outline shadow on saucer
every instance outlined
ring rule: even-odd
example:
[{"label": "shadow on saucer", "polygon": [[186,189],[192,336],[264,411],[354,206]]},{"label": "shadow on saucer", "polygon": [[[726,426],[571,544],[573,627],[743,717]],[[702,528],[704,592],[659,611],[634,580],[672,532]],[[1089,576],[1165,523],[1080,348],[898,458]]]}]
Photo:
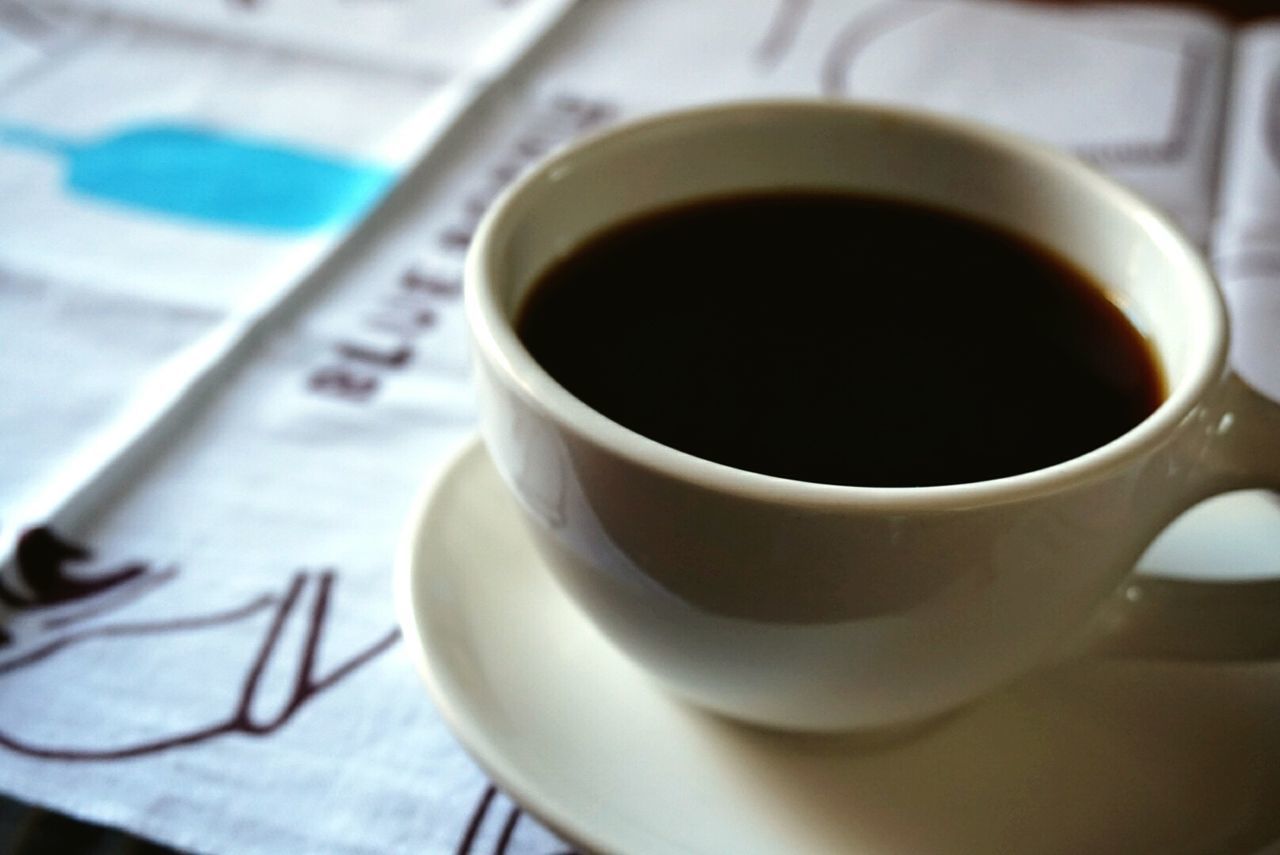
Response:
[{"label": "shadow on saucer", "polygon": [[1042,673],[942,719],[887,734],[812,735],[770,731],[703,715],[706,739],[720,743],[742,777],[773,810],[790,810],[835,848],[848,851],[851,834],[870,853],[1140,853],[1251,853],[1280,838],[1280,684],[1276,666],[1195,666],[1124,662],[1091,662]]}]

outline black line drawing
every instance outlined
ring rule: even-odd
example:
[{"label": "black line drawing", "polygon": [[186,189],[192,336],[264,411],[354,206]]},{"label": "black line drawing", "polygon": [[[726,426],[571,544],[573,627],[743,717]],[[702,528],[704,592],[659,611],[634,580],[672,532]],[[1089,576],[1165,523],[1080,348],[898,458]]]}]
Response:
[{"label": "black line drawing", "polygon": [[[89,577],[72,573],[67,565],[88,562],[93,552],[42,527],[27,532],[19,542],[11,577],[0,579],[0,596],[21,620],[51,612],[53,617],[38,621],[32,638],[6,631],[0,639],[0,679],[37,667],[52,657],[96,639],[164,637],[166,644],[175,636],[243,621],[274,610],[254,657],[247,664],[233,710],[206,723],[125,745],[105,746],[36,745],[0,728],[0,746],[25,756],[60,761],[110,761],[149,755],[235,733],[261,737],[282,728],[302,707],[393,646],[401,634],[395,628],[349,655],[325,674],[317,674],[317,657],[330,616],[330,605],[337,574],[333,569],[294,572],[283,592],[265,592],[240,605],[207,613],[114,623],[106,622],[64,631],[127,604],[175,577],[176,567],[155,571],[149,563],[138,561]],[[293,681],[286,698],[274,715],[261,720],[252,713],[268,665],[280,657],[294,657]],[[304,622],[303,640],[296,651],[280,651],[283,628],[297,613]],[[310,608],[301,607],[305,592],[310,591]],[[60,607],[72,603],[78,607],[68,614]]]},{"label": "black line drawing", "polygon": [[87,562],[93,554],[84,547],[62,538],[49,528],[42,526],[26,530],[18,540],[12,572],[16,579],[0,575],[0,601],[15,609],[50,606],[85,600],[128,584],[148,571],[148,566],[141,562],[129,563],[117,569],[88,578],[71,573],[67,565]]},{"label": "black line drawing", "polygon": [[793,45],[805,18],[812,7],[812,0],[779,0],[779,4],[775,11],[764,37],[754,51],[753,58],[760,67],[767,69],[774,67],[783,60]]},{"label": "black line drawing", "polygon": [[258,613],[274,603],[276,599],[270,595],[262,595],[239,607],[206,615],[165,620],[115,624],[96,627],[58,637],[29,651],[0,662],[0,675],[20,670],[35,664],[65,649],[95,638],[128,637],[163,634],[198,629],[235,622]]},{"label": "black line drawing", "polygon": [[[1198,117],[1204,113],[1205,81],[1211,67],[1211,52],[1206,45],[1188,39],[1179,49],[1180,64],[1169,128],[1158,138],[1099,144],[1083,144],[1072,148],[1076,155],[1098,166],[1165,165],[1178,162],[1187,155]],[[939,4],[914,4],[886,3],[863,12],[851,19],[835,36],[823,60],[821,71],[821,91],[830,97],[849,97],[852,93],[851,79],[860,56],[876,41],[902,27],[952,7]]]},{"label": "black line drawing", "polygon": [[1174,106],[1168,130],[1161,139],[1091,146],[1078,146],[1074,152],[1082,158],[1097,165],[1170,164],[1180,161],[1187,155],[1197,118],[1203,111],[1202,97],[1205,91],[1204,82],[1210,66],[1209,51],[1203,46],[1189,41],[1181,48],[1179,78],[1176,85]]},{"label": "black line drawing", "polygon": [[[92,575],[72,571],[68,565],[86,564],[93,556],[88,549],[63,538],[47,526],[38,526],[23,532],[17,543],[13,561],[0,570],[0,652],[22,641],[14,634],[28,635],[30,622],[22,620],[28,616],[42,616],[36,626],[36,634],[41,635],[120,609],[176,578],[177,568],[172,566],[157,570],[144,562],[136,561]],[[14,626],[22,622],[21,632]]]},{"label": "black line drawing", "polygon": [[903,25],[935,13],[938,8],[928,4],[904,4],[886,3],[870,8],[851,19],[834,37],[822,63],[820,84],[823,94],[833,97],[839,97],[848,95],[850,72],[859,55],[872,43]]},{"label": "black line drawing", "polygon": [[1280,173],[1280,64],[1272,69],[1270,82],[1266,90],[1264,111],[1263,132],[1265,137],[1264,144],[1269,154],[1274,169]]},{"label": "black line drawing", "polygon": [[[494,784],[489,783],[482,791],[468,818],[462,834],[455,849],[455,855],[476,855],[476,843],[489,815],[493,809],[499,792]],[[512,800],[489,855],[505,855],[514,837],[516,829],[528,815],[517,803]],[[549,855],[578,855],[576,850],[570,848],[554,849]]]},{"label": "black line drawing", "polygon": [[470,855],[475,839],[486,816],[497,791],[495,785],[489,784],[483,792],[468,820],[467,824],[455,850],[456,855]]},{"label": "black line drawing", "polygon": [[47,631],[57,630],[101,616],[106,613],[120,609],[141,598],[177,576],[177,567],[170,567],[162,570],[154,571],[137,578],[135,582],[121,589],[109,592],[97,602],[76,610],[65,611],[42,621],[41,628]]},{"label": "black line drawing", "polygon": [[514,805],[509,809],[506,821],[505,821],[494,849],[494,855],[504,855],[510,842],[516,826],[520,819],[523,813],[521,809]]}]

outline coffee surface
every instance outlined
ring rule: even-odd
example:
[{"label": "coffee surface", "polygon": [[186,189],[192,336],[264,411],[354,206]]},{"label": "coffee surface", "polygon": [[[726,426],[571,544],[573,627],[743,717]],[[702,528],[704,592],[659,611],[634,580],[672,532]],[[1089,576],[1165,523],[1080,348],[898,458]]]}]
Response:
[{"label": "coffee surface", "polygon": [[596,235],[549,268],[532,287],[517,317],[517,333],[538,363],[573,395],[612,420],[661,443],[703,458],[754,472],[813,482],[866,486],[920,486],[975,482],[1036,470],[1093,450],[1129,430],[1154,410],[1164,395],[1160,372],[1145,340],[1099,286],[1064,260],[1010,233],[953,213],[887,199],[832,193],[786,191],[709,199],[640,216]]}]

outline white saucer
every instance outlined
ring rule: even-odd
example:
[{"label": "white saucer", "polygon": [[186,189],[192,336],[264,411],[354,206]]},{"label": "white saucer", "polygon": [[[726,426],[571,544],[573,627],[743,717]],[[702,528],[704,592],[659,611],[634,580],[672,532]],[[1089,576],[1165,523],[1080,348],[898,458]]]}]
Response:
[{"label": "white saucer", "polygon": [[[712,717],[669,698],[606,641],[563,595],[535,557],[515,510],[480,445],[472,443],[452,459],[415,509],[398,558],[397,600],[406,637],[435,702],[462,743],[506,791],[555,830],[586,849],[633,853],[1126,853],[1232,853],[1270,851],[1280,837],[1280,666],[1220,667],[1094,662],[1037,675],[905,740],[879,746],[855,737],[815,737],[766,732]],[[1187,545],[1224,536],[1218,522],[1169,539]],[[1280,539],[1280,512],[1259,506],[1248,512],[1271,516],[1268,527]],[[1258,562],[1280,563],[1280,549]]]}]

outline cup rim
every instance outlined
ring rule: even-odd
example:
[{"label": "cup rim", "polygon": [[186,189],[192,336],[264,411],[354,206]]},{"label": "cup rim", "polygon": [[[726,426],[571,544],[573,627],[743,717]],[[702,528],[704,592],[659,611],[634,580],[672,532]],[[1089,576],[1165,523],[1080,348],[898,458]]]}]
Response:
[{"label": "cup rim", "polygon": [[[492,204],[477,227],[465,263],[464,309],[475,352],[529,405],[549,415],[560,428],[644,468],[716,491],[753,499],[804,505],[855,505],[882,510],[944,510],[1025,500],[1094,481],[1155,450],[1194,409],[1224,372],[1228,340],[1225,304],[1218,284],[1204,257],[1169,219],[1145,199],[1066,152],[1035,140],[970,120],[897,106],[798,98],[736,100],[649,114],[589,134],[549,157],[514,182]],[[1044,468],[988,480],[945,485],[874,487],[804,481],[751,471],[712,461],[657,442],[613,420],[581,401],[547,373],[524,348],[499,302],[494,285],[493,252],[504,227],[526,204],[544,176],[555,173],[581,154],[665,125],[704,121],[750,112],[754,116],[812,112],[857,113],[913,124],[931,132],[961,138],[1035,163],[1040,168],[1062,171],[1138,223],[1154,244],[1202,283],[1208,316],[1201,319],[1214,339],[1201,349],[1204,355],[1144,420],[1117,438],[1076,457]]]}]

